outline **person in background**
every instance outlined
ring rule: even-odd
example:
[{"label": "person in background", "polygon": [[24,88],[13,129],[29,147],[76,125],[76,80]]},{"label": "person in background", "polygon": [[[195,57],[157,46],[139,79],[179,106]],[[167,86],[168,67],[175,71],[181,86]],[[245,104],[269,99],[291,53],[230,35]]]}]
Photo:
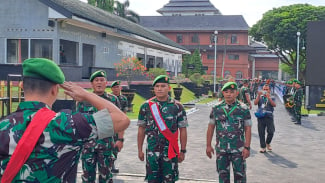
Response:
[{"label": "person in background", "polygon": [[250,109],[252,109],[252,107],[250,99],[250,93],[249,88],[248,84],[249,86],[249,81],[246,79],[243,80],[243,85],[239,90],[239,100],[246,104],[249,108]]},{"label": "person in background", "polygon": [[301,87],[301,82],[298,80],[294,80],[294,84],[293,84],[295,88],[296,89],[294,94],[293,95],[294,103],[293,110],[294,118],[295,124],[300,125],[301,125],[301,110],[303,95],[303,89]]},{"label": "person in background", "polygon": [[[122,88],[120,84],[121,84],[121,81],[113,81],[111,85],[112,94],[116,96],[118,98],[120,105],[120,109],[126,114],[128,110],[128,102],[127,97],[126,97],[120,93]],[[123,147],[124,140],[123,135],[124,137],[124,133],[119,133],[114,136],[115,143],[115,147],[113,151],[115,158],[114,163],[113,161],[112,173],[119,173],[119,169],[116,167],[115,162],[117,158],[118,152],[120,152]]]},{"label": "person in background", "polygon": [[[65,78],[62,71],[54,61],[42,58],[31,58],[26,60],[22,63],[23,73],[23,85],[25,97],[25,101],[20,103],[16,111],[2,119],[0,122],[0,134],[1,138],[0,149],[0,178],[2,182],[76,182],[77,170],[80,155],[84,144],[91,140],[101,139],[113,136],[117,132],[124,131],[128,126],[130,121],[126,115],[122,112],[112,103],[90,92],[71,82],[65,82]],[[75,112],[65,109],[56,113],[50,109],[58,96],[60,87],[64,88],[64,93],[71,97],[77,101],[87,101],[98,109],[97,113],[89,114]],[[43,124],[44,129],[38,129]],[[26,136],[24,134],[28,132],[31,132]],[[13,133],[15,138],[12,138]]]},{"label": "person in background", "polygon": [[[257,118],[258,124],[258,131],[260,142],[260,146],[261,148],[259,152],[261,153],[265,153],[267,148],[270,152],[272,150],[271,143],[274,135],[275,129],[273,111],[276,106],[274,97],[271,97],[270,88],[268,84],[265,84],[262,89],[262,91],[259,91],[257,96],[254,102],[254,105],[258,105],[258,108],[265,112],[265,116],[260,118]],[[267,132],[267,137],[265,141],[265,138],[265,129]]]},{"label": "person in background", "polygon": [[234,182],[246,183],[246,160],[250,155],[251,131],[251,127],[252,123],[249,109],[245,104],[237,100],[236,98],[238,94],[236,82],[229,82],[224,85],[222,89],[224,100],[213,107],[210,116],[210,120],[207,131],[206,139],[206,154],[211,160],[214,150],[211,144],[214,131],[216,131],[216,144],[215,148],[216,154],[216,161],[217,171],[219,175],[219,183],[230,183],[230,162],[232,164],[234,175]]},{"label": "person in background", "polygon": [[[186,114],[183,105],[169,96],[168,93],[170,91],[169,80],[168,76],[164,75],[157,76],[153,82],[154,91],[156,96],[148,100],[141,105],[138,118],[138,137],[137,141],[138,145],[138,157],[142,162],[146,156],[146,176],[145,179],[150,183],[173,183],[179,179],[178,164],[184,161],[186,152],[187,138],[187,129],[188,124]],[[143,144],[145,137],[147,134],[147,142],[146,155],[143,152]],[[180,149],[179,151],[178,138],[180,137]]]},{"label": "person in background", "polygon": [[[113,182],[112,177],[113,177],[112,172],[113,163],[115,158],[113,152],[115,145],[114,137],[108,137],[108,138],[96,140],[92,140],[85,144],[82,154],[81,161],[82,159],[82,166],[83,170],[82,179],[83,182],[91,183],[96,181],[96,166],[98,165],[99,178],[99,182]],[[120,108],[120,104],[118,98],[111,94],[106,93],[105,89],[107,85],[106,72],[102,70],[97,70],[90,76],[90,80],[93,91],[93,93],[101,97],[102,98],[111,102],[119,108]],[[96,107],[87,102],[79,102],[77,106],[77,111],[84,113],[92,114],[98,111]],[[122,131],[118,133],[123,137],[124,132]],[[120,142],[118,144],[120,149],[121,147]]]}]

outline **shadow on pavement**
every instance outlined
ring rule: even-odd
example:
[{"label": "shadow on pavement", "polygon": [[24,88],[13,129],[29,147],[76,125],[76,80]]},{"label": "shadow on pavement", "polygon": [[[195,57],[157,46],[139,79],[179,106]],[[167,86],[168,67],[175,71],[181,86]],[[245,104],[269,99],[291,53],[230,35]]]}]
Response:
[{"label": "shadow on pavement", "polygon": [[297,168],[297,163],[295,163],[277,154],[273,152],[269,152],[271,151],[264,153],[264,154],[268,159],[268,160],[274,164],[278,165],[282,167],[293,168]]}]

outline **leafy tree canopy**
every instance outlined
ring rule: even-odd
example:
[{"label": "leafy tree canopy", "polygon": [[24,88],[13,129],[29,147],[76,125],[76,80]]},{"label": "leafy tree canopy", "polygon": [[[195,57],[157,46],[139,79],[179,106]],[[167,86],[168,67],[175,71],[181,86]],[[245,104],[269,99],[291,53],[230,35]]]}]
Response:
[{"label": "leafy tree canopy", "polygon": [[325,6],[314,6],[307,4],[294,4],[296,5],[284,6],[279,8],[275,8],[271,10],[266,12],[260,20],[250,29],[249,34],[257,41],[261,41],[267,44],[268,48],[276,53],[280,58],[282,62],[287,65],[292,69],[294,74],[296,69],[297,51],[297,32],[301,32],[300,39],[300,50],[299,54],[300,70],[299,77],[300,75],[303,80],[305,75],[306,49],[301,49],[309,45],[302,45],[302,43],[305,43],[307,30],[307,22],[312,21],[325,20]]}]

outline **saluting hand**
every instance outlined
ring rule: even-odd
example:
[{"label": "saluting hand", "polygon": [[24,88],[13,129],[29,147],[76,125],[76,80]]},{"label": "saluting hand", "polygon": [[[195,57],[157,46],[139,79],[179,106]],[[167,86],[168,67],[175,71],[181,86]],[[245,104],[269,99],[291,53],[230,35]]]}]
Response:
[{"label": "saluting hand", "polygon": [[71,97],[75,100],[81,102],[79,101],[83,101],[86,94],[89,93],[89,92],[85,90],[85,89],[78,85],[74,83],[70,82],[64,82],[64,83],[60,85],[65,91],[63,92],[67,95]]}]

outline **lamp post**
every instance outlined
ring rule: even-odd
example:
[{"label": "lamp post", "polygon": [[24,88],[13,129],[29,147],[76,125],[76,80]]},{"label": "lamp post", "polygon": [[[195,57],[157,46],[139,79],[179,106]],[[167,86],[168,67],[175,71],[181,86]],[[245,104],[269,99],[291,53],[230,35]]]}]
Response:
[{"label": "lamp post", "polygon": [[296,68],[297,66],[296,71],[296,78],[298,81],[299,77],[299,45],[300,37],[301,33],[299,32],[297,32],[297,64]]},{"label": "lamp post", "polygon": [[217,52],[217,36],[218,32],[216,29],[214,32],[214,44],[215,48],[214,50],[215,54],[214,61],[214,84],[213,82],[214,86],[214,95],[216,92],[216,66]]}]

